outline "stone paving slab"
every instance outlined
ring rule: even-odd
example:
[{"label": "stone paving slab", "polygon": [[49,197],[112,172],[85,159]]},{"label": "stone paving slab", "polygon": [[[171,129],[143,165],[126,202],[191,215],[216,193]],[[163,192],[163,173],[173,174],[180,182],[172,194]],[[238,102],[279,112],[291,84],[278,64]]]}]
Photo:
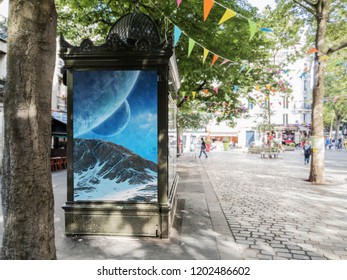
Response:
[{"label": "stone paving slab", "polygon": [[258,155],[250,154],[236,150],[225,152],[210,152],[208,160],[197,160],[204,166],[215,191],[236,243],[242,247],[242,258],[251,260],[256,259],[293,259],[302,260],[347,259],[347,167],[347,154],[345,150],[338,153],[326,153],[326,176],[329,183],[325,185],[315,185],[308,182],[309,166],[305,166],[299,150],[280,154],[279,159],[263,159]]}]

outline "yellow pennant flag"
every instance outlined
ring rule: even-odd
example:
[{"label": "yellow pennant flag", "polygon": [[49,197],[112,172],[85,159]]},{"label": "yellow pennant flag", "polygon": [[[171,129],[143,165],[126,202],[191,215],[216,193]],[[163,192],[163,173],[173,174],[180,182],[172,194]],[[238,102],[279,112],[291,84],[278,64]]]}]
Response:
[{"label": "yellow pennant flag", "polygon": [[205,22],[214,4],[214,0],[204,0],[204,20]]},{"label": "yellow pennant flag", "polygon": [[193,99],[195,99],[196,93],[194,90],[192,93]]},{"label": "yellow pennant flag", "polygon": [[218,59],[220,57],[218,55],[214,54],[211,66],[212,67]]},{"label": "yellow pennant flag", "polygon": [[206,59],[209,52],[209,49],[208,51],[205,47],[204,49],[203,58],[203,64],[204,64]]},{"label": "yellow pennant flag", "polygon": [[219,25],[233,17],[234,17],[238,14],[237,13],[229,9],[227,9],[224,14],[222,18],[220,20],[218,24]]}]

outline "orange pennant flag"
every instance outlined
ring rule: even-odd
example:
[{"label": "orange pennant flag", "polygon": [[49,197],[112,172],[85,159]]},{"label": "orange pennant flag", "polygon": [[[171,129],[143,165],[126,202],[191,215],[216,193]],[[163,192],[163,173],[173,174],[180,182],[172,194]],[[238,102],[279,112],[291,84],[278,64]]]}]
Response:
[{"label": "orange pennant flag", "polygon": [[214,4],[214,0],[204,0],[204,20],[205,22]]},{"label": "orange pennant flag", "polygon": [[266,86],[267,90],[270,90],[271,87],[270,84],[267,84]]},{"label": "orange pennant flag", "polygon": [[312,48],[308,50],[307,53],[307,54],[311,54],[314,53],[319,51],[315,48]]},{"label": "orange pennant flag", "polygon": [[218,55],[214,54],[211,66],[212,67],[218,59],[220,57]]}]

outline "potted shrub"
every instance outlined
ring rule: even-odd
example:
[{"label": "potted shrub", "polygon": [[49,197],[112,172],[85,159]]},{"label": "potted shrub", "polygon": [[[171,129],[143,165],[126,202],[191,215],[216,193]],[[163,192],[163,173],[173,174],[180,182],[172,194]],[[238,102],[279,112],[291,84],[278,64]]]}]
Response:
[{"label": "potted shrub", "polygon": [[230,140],[228,137],[224,137],[223,140],[223,146],[225,151],[228,151],[229,150],[229,146]]},{"label": "potted shrub", "polygon": [[285,146],[285,150],[288,151],[294,151],[295,149],[295,143],[293,142],[291,143],[290,143]]}]

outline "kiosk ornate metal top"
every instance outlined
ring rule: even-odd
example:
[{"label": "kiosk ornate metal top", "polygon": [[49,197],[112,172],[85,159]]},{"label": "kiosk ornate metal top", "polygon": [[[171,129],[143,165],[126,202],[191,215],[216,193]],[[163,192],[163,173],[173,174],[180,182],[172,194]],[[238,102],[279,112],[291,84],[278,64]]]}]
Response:
[{"label": "kiosk ornate metal top", "polygon": [[113,26],[109,32],[107,39],[110,39],[112,36],[112,34],[118,34],[121,40],[126,43],[130,45],[135,45],[139,39],[145,39],[149,41],[153,45],[160,44],[161,40],[159,31],[156,25],[152,19],[148,16],[135,10],[133,13],[125,15],[118,20]]},{"label": "kiosk ornate metal top", "polygon": [[83,40],[80,46],[74,46],[69,43],[61,36],[60,43],[61,48],[60,53],[62,56],[80,54],[85,53],[105,55],[112,53],[119,52],[123,53],[128,52],[168,55],[170,56],[173,52],[173,43],[172,36],[167,36],[167,39],[162,41],[160,35],[158,28],[154,21],[147,15],[140,12],[136,9],[133,13],[127,14],[123,16],[118,20],[115,23],[110,30],[105,43],[96,47],[90,39]]}]

